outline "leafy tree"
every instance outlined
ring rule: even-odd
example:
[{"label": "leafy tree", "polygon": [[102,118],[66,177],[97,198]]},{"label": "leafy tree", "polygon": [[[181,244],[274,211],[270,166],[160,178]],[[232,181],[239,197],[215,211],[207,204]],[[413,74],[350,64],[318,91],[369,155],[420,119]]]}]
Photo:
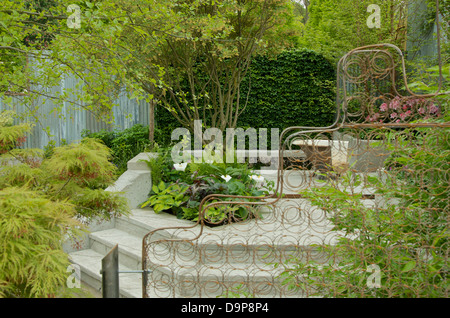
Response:
[{"label": "leafy tree", "polygon": [[[1,30],[12,36],[0,38],[0,50],[8,50],[37,60],[41,71],[16,68],[3,79],[2,84],[20,91],[26,89],[31,93],[21,98],[27,104],[37,94],[52,99],[59,106],[64,101],[70,101],[73,107],[81,107],[97,114],[108,121],[113,120],[110,110],[116,97],[126,89],[130,97],[159,100],[184,127],[192,128],[194,119],[202,119],[210,125],[221,128],[234,127],[241,108],[239,96],[243,94],[239,85],[247,70],[252,56],[259,51],[277,51],[296,42],[298,21],[292,15],[292,3],[287,0],[224,0],[220,1],[200,0],[190,1],[144,0],[129,2],[118,0],[109,0],[94,2],[65,0],[36,8],[23,5],[16,6],[14,1],[3,0],[3,7],[0,11],[2,21]],[[62,75],[71,73],[79,79],[77,86],[62,92],[48,92],[48,88],[57,85]],[[68,28],[67,19],[71,16],[66,12],[69,4],[79,5],[81,25],[79,29]],[[52,36],[46,51],[36,41],[25,46],[20,40],[31,35],[38,37]],[[50,20],[43,28],[37,18],[30,22],[29,17],[37,17]]]},{"label": "leafy tree", "polygon": [[[428,93],[433,93],[437,91],[437,84],[440,78],[437,53],[438,49],[437,45],[438,35],[434,30],[437,31],[436,18],[436,0],[419,1],[419,5],[411,5],[413,11],[417,6],[417,13],[411,16],[408,22],[408,34],[407,59],[408,72],[413,83],[412,87],[420,91],[425,91]],[[450,63],[450,43],[448,40],[448,35],[450,31],[448,22],[450,17],[450,2],[447,0],[439,0],[439,31],[440,61],[442,68],[442,75],[444,78],[440,92],[448,91],[448,80],[444,79],[449,74],[448,70]],[[433,87],[433,91],[428,90]],[[414,4],[418,1],[413,1]]]},{"label": "leafy tree", "polygon": [[[356,1],[346,0],[338,2],[334,0],[311,0],[309,8],[309,18],[308,22],[305,26],[304,34],[300,40],[300,45],[314,50],[323,54],[334,63],[347,52],[354,48],[366,45],[380,43],[392,43],[402,48],[405,46],[407,7],[407,1],[401,0],[375,1],[368,0]],[[380,8],[381,23],[380,28],[368,28],[367,21],[371,13],[366,11],[370,4],[377,4]]]},{"label": "leafy tree", "polygon": [[298,1],[293,0],[294,12],[295,15],[300,16],[301,16],[301,22],[304,24],[306,24],[309,18],[309,13],[308,9],[311,1],[309,0],[296,0]]},{"label": "leafy tree", "polygon": [[[183,27],[183,33],[191,36],[191,38],[168,38],[162,47],[162,53],[159,57],[163,68],[170,71],[164,81],[168,84],[167,95],[161,99],[167,107],[183,126],[193,129],[193,120],[201,119],[209,125],[223,130],[227,127],[236,127],[238,117],[245,105],[240,105],[241,97],[248,91],[242,91],[240,85],[248,70],[252,57],[263,50],[275,52],[289,44],[283,38],[292,36],[294,31],[284,26],[290,19],[286,11],[287,1],[234,1],[225,6],[208,6],[188,19]],[[197,21],[201,21],[206,14],[221,20],[220,28],[212,30],[208,34],[203,26],[200,28]],[[212,37],[216,39],[207,39]]]},{"label": "leafy tree", "polygon": [[73,217],[75,213],[74,206],[70,203],[52,201],[35,191],[17,187],[9,187],[0,191],[0,239],[1,243],[0,248],[0,297],[18,297],[22,298],[35,297],[48,297],[55,294],[65,283],[68,275],[66,271],[69,261],[61,246],[61,241],[64,237],[68,227],[73,227],[78,224]]},{"label": "leafy tree", "polygon": [[155,24],[146,17],[155,14],[154,9],[144,15],[140,14],[144,5],[129,5],[126,9],[127,13],[134,18],[133,23],[127,26],[127,31],[121,39],[121,46],[131,41],[134,45],[133,52],[135,56],[128,62],[129,75],[134,77],[141,84],[141,88],[148,94],[155,95],[162,105],[169,110],[179,123],[192,130],[194,120],[201,118],[206,125],[220,128],[235,127],[238,116],[242,108],[239,97],[246,92],[241,92],[240,83],[247,72],[252,56],[263,50],[276,51],[295,41],[295,21],[289,13],[291,9],[289,1],[196,1],[187,3],[180,1],[166,3],[162,1],[157,3],[177,16],[177,21],[173,21],[173,16],[166,16]]}]

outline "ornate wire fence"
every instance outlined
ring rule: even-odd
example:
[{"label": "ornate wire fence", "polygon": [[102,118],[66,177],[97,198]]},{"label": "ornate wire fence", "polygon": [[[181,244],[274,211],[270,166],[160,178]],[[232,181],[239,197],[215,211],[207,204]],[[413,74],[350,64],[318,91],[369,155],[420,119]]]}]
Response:
[{"label": "ornate wire fence", "polygon": [[[374,45],[353,50],[343,57],[338,66],[338,99],[336,120],[330,127],[292,127],[283,131],[281,138],[279,168],[275,175],[276,189],[272,195],[263,197],[209,196],[201,203],[199,221],[191,226],[160,229],[149,233],[143,240],[143,269],[153,270],[143,281],[144,297],[432,297],[448,297],[448,269],[450,146],[449,139],[448,100],[438,95],[416,95],[407,89],[403,58],[399,49],[391,45]],[[208,219],[206,211],[212,208],[227,210],[227,221]],[[302,158],[292,158],[286,166],[282,164],[285,150],[301,149]],[[243,220],[234,213],[240,208],[246,208],[250,216]],[[404,77],[404,91],[399,90],[398,79]]]}]

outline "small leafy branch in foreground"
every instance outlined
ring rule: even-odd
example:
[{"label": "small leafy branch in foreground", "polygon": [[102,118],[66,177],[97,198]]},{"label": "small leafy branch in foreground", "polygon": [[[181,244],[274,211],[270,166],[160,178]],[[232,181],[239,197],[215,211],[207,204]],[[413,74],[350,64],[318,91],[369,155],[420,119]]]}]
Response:
[{"label": "small leafy branch in foreground", "polygon": [[[363,180],[357,176],[345,175],[335,185],[330,184],[306,190],[301,194],[310,200],[312,205],[321,209],[332,222],[339,239],[335,245],[320,244],[316,247],[329,257],[325,262],[311,261],[306,263],[293,259],[288,261],[281,277],[290,288],[301,288],[310,296],[337,297],[448,297],[448,250],[449,236],[448,227],[449,187],[448,172],[450,168],[450,148],[447,129],[429,128],[417,128],[413,131],[407,130],[391,132],[385,145],[392,154],[385,162],[384,178],[367,176],[366,184],[375,189],[381,200],[373,206],[364,204],[361,195],[351,190],[362,186]],[[368,268],[374,264],[379,268],[380,287],[375,287],[368,283],[370,276]]]}]

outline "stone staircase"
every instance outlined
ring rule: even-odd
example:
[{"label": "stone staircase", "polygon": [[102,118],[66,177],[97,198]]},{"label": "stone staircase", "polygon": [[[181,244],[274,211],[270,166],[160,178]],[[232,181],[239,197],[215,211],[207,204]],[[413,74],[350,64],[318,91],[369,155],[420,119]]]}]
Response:
[{"label": "stone staircase", "polygon": [[[237,232],[234,225],[223,226],[215,228],[204,227],[200,238],[194,242],[196,250],[192,250],[192,244],[183,244],[183,239],[188,241],[200,231],[201,226],[193,227],[192,221],[182,220],[166,213],[157,214],[150,208],[141,209],[136,207],[146,200],[151,187],[150,172],[145,162],[140,161],[147,158],[148,154],[141,154],[128,163],[128,169],[108,191],[120,191],[128,200],[132,209],[130,215],[117,218],[107,222],[98,222],[90,225],[90,233],[76,243],[66,242],[65,247],[71,261],[79,265],[81,272],[81,281],[100,292],[102,284],[101,269],[101,260],[114,246],[118,245],[119,255],[119,275],[120,296],[127,298],[142,298],[142,273],[138,272],[142,267],[142,255],[143,237],[152,230],[170,227],[187,227],[189,231],[167,229],[156,232],[152,239],[167,238],[180,240],[181,243],[167,253],[166,261],[160,261],[154,258],[150,260],[150,266],[153,271],[152,279],[166,277],[160,281],[170,280],[169,285],[175,286],[170,293],[160,293],[156,290],[150,290],[149,297],[204,297],[201,292],[183,283],[193,277],[208,284],[208,278],[221,277],[222,283],[234,283],[250,272],[254,283],[273,278],[280,272],[271,265],[261,263],[258,254],[273,253],[275,261],[282,262],[287,254],[285,250],[296,246],[292,253],[309,258],[326,259],[326,255],[320,255],[311,247],[315,242],[331,244],[335,238],[329,231],[331,225],[326,218],[320,216],[321,211],[314,210],[317,215],[299,216],[298,209],[292,209],[292,216],[289,208],[282,208],[283,214],[280,219],[274,211],[266,211],[262,223],[255,227],[255,221],[243,222]],[[297,206],[307,203],[304,199],[280,200],[280,204],[293,204]],[[287,225],[287,219],[306,217]],[[243,238],[242,233],[247,233],[246,244],[240,244]],[[213,251],[213,257],[207,257],[205,251]],[[286,296],[303,297],[302,292]],[[264,177],[275,179],[277,174],[269,174]],[[314,220],[314,224],[319,230],[312,227],[308,220]],[[299,243],[299,232],[305,239]],[[268,297],[278,296],[271,293]],[[285,189],[284,193],[289,193],[289,189]],[[255,263],[255,254],[259,261]],[[368,204],[374,204],[369,199]],[[233,267],[228,270],[226,266]]]},{"label": "stone staircase", "polygon": [[[158,216],[150,209],[134,209],[129,216],[116,219],[106,223],[101,223],[96,225],[97,230],[92,231],[85,240],[83,249],[78,250],[74,249],[68,254],[72,262],[80,266],[81,274],[81,280],[88,285],[100,292],[102,285],[102,278],[100,274],[102,259],[117,243],[119,251],[119,271],[132,271],[141,270],[142,262],[142,239],[145,234],[157,228],[164,226],[161,222],[164,222],[164,214],[159,222],[150,222],[148,215]],[[121,297],[132,298],[138,298],[142,297],[142,273],[119,273],[119,284]],[[147,219],[147,222],[143,222],[142,219]]]},{"label": "stone staircase", "polygon": [[[147,226],[139,221],[139,215],[132,210],[130,216],[113,219],[109,221],[99,221],[91,223],[88,229],[90,234],[86,234],[81,238],[77,238],[76,242],[69,240],[63,245],[72,263],[79,265],[81,273],[81,281],[101,294],[102,280],[100,272],[102,259],[117,243],[119,248],[119,271],[127,271],[140,270],[142,242],[142,237],[148,232],[155,228]],[[142,153],[128,162],[128,169],[112,186],[108,187],[106,191],[120,192],[129,202],[130,207],[136,207],[146,200],[151,188],[151,173],[145,161],[152,154]],[[132,298],[142,297],[142,279],[140,273],[119,273],[120,297]]]},{"label": "stone staircase", "polygon": [[[277,256],[270,258],[282,261],[275,250],[275,253],[261,242],[261,246],[247,246],[243,248],[239,243],[242,238],[240,234],[232,234],[233,227],[224,226],[222,230],[205,228],[193,252],[191,244],[183,244],[182,240],[195,235],[200,230],[199,226],[184,233],[181,229],[177,232],[161,230],[156,233],[157,237],[153,236],[152,240],[165,237],[178,239],[182,242],[176,245],[177,250],[176,255],[171,255],[169,251],[163,260],[155,259],[150,260],[151,268],[155,271],[150,275],[158,282],[165,280],[162,276],[173,277],[169,284],[178,286],[171,293],[165,294],[150,290],[150,297],[200,297],[191,289],[177,282],[186,281],[193,277],[201,276],[198,284],[210,284],[217,281],[219,277],[226,276],[222,282],[231,286],[250,273],[255,285],[260,284],[264,281],[272,280],[274,275],[279,274],[279,270],[275,270],[272,265],[263,263],[262,255],[271,252]],[[128,217],[121,217],[106,223],[97,224],[97,230],[92,231],[83,243],[84,248],[78,250],[74,248],[69,254],[71,261],[80,266],[81,274],[81,280],[101,294],[102,278],[100,274],[102,259],[117,243],[119,251],[119,271],[134,271],[142,269],[142,240],[145,234],[153,230],[169,226],[183,226],[190,227],[193,223],[186,220],[180,220],[173,216],[165,213],[157,214],[151,209],[133,209]],[[142,298],[142,273],[135,273],[119,273],[120,296],[127,298]],[[289,246],[290,242],[286,240],[286,244],[279,244],[279,249],[285,249]],[[279,231],[268,231],[270,235],[282,237]],[[311,254],[315,254],[306,246],[301,248]],[[250,233],[250,237],[257,239],[259,235]],[[220,292],[215,296],[221,296]],[[243,241],[249,242],[248,238]]]}]

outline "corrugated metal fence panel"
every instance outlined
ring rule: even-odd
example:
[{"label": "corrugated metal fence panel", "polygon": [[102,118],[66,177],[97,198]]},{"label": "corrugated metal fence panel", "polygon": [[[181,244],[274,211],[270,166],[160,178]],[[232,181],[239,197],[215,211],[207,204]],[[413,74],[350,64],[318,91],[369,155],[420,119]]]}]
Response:
[{"label": "corrugated metal fence panel", "polygon": [[[0,99],[0,111],[11,109],[22,117],[15,122],[30,122],[36,124],[32,132],[28,137],[26,142],[23,147],[28,148],[42,148],[46,146],[50,140],[54,140],[56,145],[60,145],[60,141],[64,139],[69,143],[80,139],[82,131],[85,129],[95,132],[103,130],[123,130],[131,127],[136,124],[149,125],[149,105],[144,101],[138,101],[134,99],[130,99],[123,93],[115,102],[118,106],[113,107],[112,111],[114,115],[114,123],[109,125],[102,121],[96,119],[94,115],[89,111],[78,106],[74,108],[69,101],[65,102],[60,112],[55,111],[56,105],[51,99],[40,96],[30,104],[25,104],[20,96],[12,96],[12,102],[10,106],[6,104]],[[49,96],[57,90],[63,91],[67,88],[74,88],[77,80],[74,77],[66,76],[61,82],[59,87],[50,88],[45,90]],[[32,112],[32,115],[25,117],[25,114]]]}]

